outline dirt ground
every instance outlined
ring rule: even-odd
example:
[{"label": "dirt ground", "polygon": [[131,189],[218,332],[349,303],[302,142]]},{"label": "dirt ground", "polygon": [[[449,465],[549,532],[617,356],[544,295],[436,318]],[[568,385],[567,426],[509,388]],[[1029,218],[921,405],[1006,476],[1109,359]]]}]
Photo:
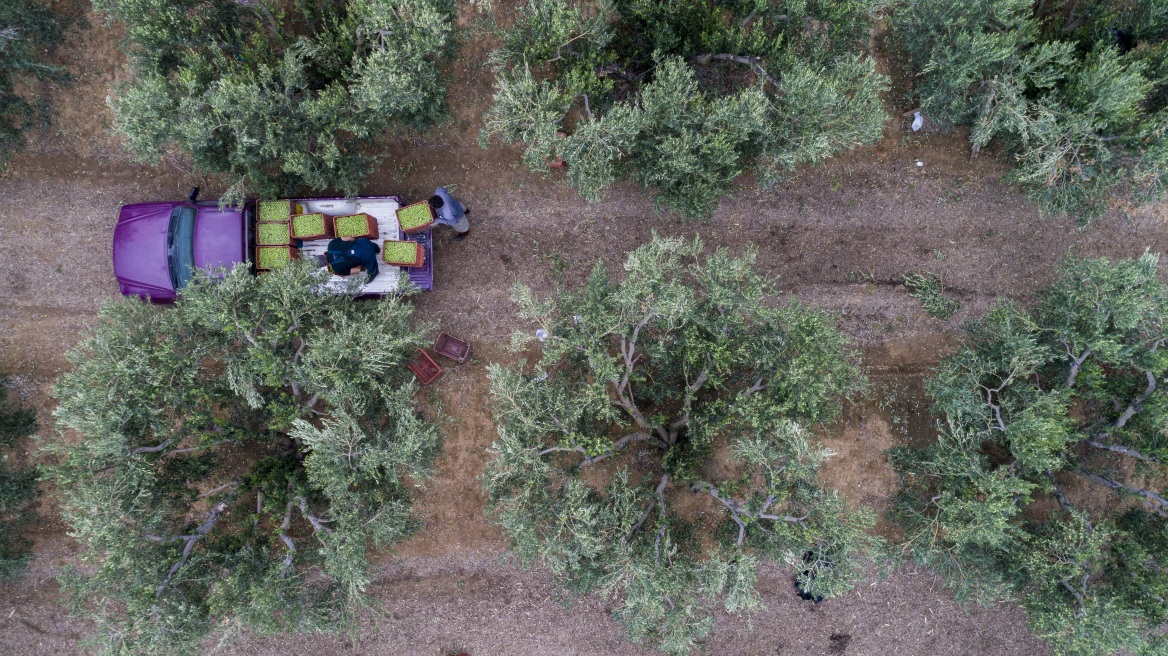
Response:
[{"label": "dirt ground", "polygon": [[[253,638],[209,652],[251,654],[524,654],[647,654],[651,651],[629,644],[608,614],[613,600],[588,598],[568,606],[545,574],[502,562],[504,539],[484,518],[478,476],[495,433],[487,402],[486,363],[514,357],[505,350],[511,331],[533,329],[517,322],[507,291],[516,279],[546,291],[556,277],[577,278],[600,256],[613,266],[653,234],[700,236],[711,246],[758,249],[758,265],[787,293],[833,310],[861,353],[874,391],[822,435],[837,456],[826,466],[825,480],[855,503],[884,506],[896,484],[884,451],[900,441],[926,437],[931,426],[920,390],[926,369],[957,345],[956,326],[1003,294],[1025,299],[1053,276],[1058,261],[1069,253],[1126,257],[1168,246],[1163,206],[1137,217],[1110,216],[1081,231],[1068,221],[1043,218],[1016,190],[1000,181],[1005,166],[990,155],[971,162],[963,135],[915,138],[898,119],[890,124],[885,139],[763,192],[746,179],[708,223],[688,223],[655,213],[646,193],[620,186],[602,204],[588,205],[563,185],[560,173],[542,177],[518,168],[514,150],[482,150],[474,143],[490,89],[483,42],[466,43],[450,73],[453,116],[445,127],[392,144],[386,164],[366,183],[367,192],[419,198],[445,184],[472,209],[472,237],[456,244],[446,232],[436,242],[435,290],[415,299],[419,314],[473,343],[473,361],[449,371],[434,390],[452,416],[437,474],[416,506],[426,528],[381,560],[371,593],[384,604],[385,617],[371,617],[356,636]],[[60,56],[77,77],[70,87],[47,86],[56,107],[54,128],[37,135],[0,181],[0,257],[13,264],[0,271],[0,369],[12,376],[12,393],[41,413],[42,433],[50,429],[51,383],[67,365],[63,353],[81,337],[103,301],[118,295],[110,263],[110,237],[121,203],[182,197],[196,183],[209,199],[222,188],[169,159],[154,166],[135,165],[119,151],[104,101],[110,85],[125,78],[115,32],[90,15],[90,30],[69,35]],[[769,609],[751,618],[720,616],[706,651],[724,655],[991,655],[1047,653],[1044,645],[1026,634],[1023,613],[1007,604],[987,609],[961,609],[930,574],[909,569],[818,605],[797,599],[788,573],[768,567],[759,585]],[[73,558],[76,548],[46,501],[33,566],[19,584],[0,588],[0,654],[72,654],[89,627],[60,610],[52,573]],[[922,270],[938,272],[965,308],[949,322],[927,317],[901,284],[903,275]]]}]

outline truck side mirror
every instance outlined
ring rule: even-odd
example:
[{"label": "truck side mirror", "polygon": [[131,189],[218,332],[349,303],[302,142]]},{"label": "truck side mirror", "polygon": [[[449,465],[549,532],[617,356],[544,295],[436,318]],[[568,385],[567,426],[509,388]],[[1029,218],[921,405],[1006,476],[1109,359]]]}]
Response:
[{"label": "truck side mirror", "polygon": [[200,190],[199,186],[195,186],[191,188],[188,197],[191,203],[196,203]]}]

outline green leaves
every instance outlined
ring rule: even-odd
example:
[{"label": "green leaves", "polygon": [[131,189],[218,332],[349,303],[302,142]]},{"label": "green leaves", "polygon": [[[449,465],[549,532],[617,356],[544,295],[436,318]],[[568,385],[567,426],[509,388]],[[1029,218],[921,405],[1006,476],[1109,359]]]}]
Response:
[{"label": "green leaves", "polygon": [[[1059,278],[1039,295],[1039,306],[1033,313],[1006,301],[966,327],[968,345],[942,362],[927,386],[944,424],[934,446],[896,451],[892,462],[905,478],[898,514],[909,535],[906,549],[923,563],[941,572],[962,595],[983,602],[1018,594],[1028,611],[1034,632],[1050,641],[1058,655],[1150,650],[1157,639],[1152,630],[1167,617],[1164,606],[1146,601],[1162,589],[1168,543],[1158,538],[1168,525],[1156,483],[1163,474],[1165,397],[1157,381],[1168,372],[1168,362],[1161,353],[1168,307],[1165,287],[1157,276],[1157,257],[1147,254],[1135,260],[1067,259]],[[1085,502],[1112,493],[1114,503]],[[1142,503],[1137,507],[1122,505],[1128,498]]]},{"label": "green leaves", "polygon": [[[893,17],[893,32],[921,79],[916,89],[924,113],[939,124],[969,124],[973,153],[995,141],[1014,153],[1017,164],[1010,176],[1051,211],[1076,215],[1085,223],[1112,206],[1150,201],[1162,193],[1164,152],[1150,152],[1142,136],[1162,127],[1163,93],[1167,81],[1158,66],[1163,57],[1149,54],[1162,52],[1168,32],[1158,25],[1154,3],[1140,3],[1112,12],[1113,3],[1099,3],[1088,9],[1063,12],[1058,6],[1024,0],[916,0],[903,4]],[[1127,34],[1138,43],[1130,53],[1116,48],[1116,34]]]},{"label": "green leaves", "polygon": [[331,0],[320,7],[299,4],[288,14],[274,14],[262,3],[241,4],[227,0],[194,3],[163,0],[103,0],[98,8],[126,25],[134,78],[113,99],[117,129],[127,137],[127,149],[140,160],[153,161],[172,147],[186,152],[200,171],[231,176],[237,180],[225,202],[239,202],[249,192],[276,198],[303,187],[353,194],[380,156],[361,146],[395,128],[414,128],[431,124],[445,112],[437,65],[450,44],[451,6],[438,0]]},{"label": "green leaves", "polygon": [[19,573],[29,555],[32,544],[21,532],[34,518],[31,503],[38,495],[37,484],[38,472],[34,467],[19,467],[16,453],[8,453],[19,441],[35,432],[37,428],[35,413],[28,409],[17,407],[9,400],[5,378],[0,375],[0,581],[8,580]]},{"label": "green leaves", "polygon": [[307,263],[293,262],[258,280],[242,265],[228,272],[198,274],[173,307],[164,310],[133,299],[106,304],[95,332],[69,355],[77,368],[58,381],[57,436],[44,447],[58,459],[47,474],[59,486],[63,516],[84,547],[85,573],[73,572],[62,581],[77,610],[99,623],[93,644],[104,653],[189,653],[214,626],[223,629],[223,640],[246,627],[265,632],[333,629],[351,620],[368,580],[367,549],[389,546],[416,528],[410,517],[411,490],[427,478],[439,444],[439,429],[415,410],[416,389],[403,363],[424,337],[411,323],[411,307],[397,297],[355,304],[349,296],[322,292],[323,274]]},{"label": "green leaves", "polygon": [[47,80],[63,81],[69,78],[64,67],[48,63],[47,57],[56,47],[64,30],[72,21],[55,14],[50,7],[39,0],[11,0],[0,7],[0,172],[4,169],[11,157],[24,146],[24,130],[48,123],[47,104],[42,101],[29,101],[29,93],[17,93],[17,86],[23,86],[36,90],[38,81]]},{"label": "green leaves", "polygon": [[[762,604],[753,582],[760,560],[790,562],[812,553],[814,565],[800,565],[800,586],[830,596],[847,590],[861,574],[861,563],[879,544],[865,533],[873,521],[869,514],[851,512],[838,496],[819,487],[817,471],[829,452],[813,444],[800,422],[829,421],[839,414],[839,398],[859,388],[859,372],[830,316],[798,303],[773,304],[774,286],[753,271],[753,253],[737,259],[722,250],[705,257],[701,240],[656,238],[629,254],[621,281],[611,282],[599,262],[583,285],[540,299],[521,285],[514,294],[523,316],[548,331],[533,372],[492,365],[489,371],[499,437],[491,448],[492,460],[482,477],[490,513],[511,540],[511,552],[526,564],[542,562],[574,592],[600,591],[619,599],[614,614],[634,640],[651,641],[670,653],[688,653],[712,628],[709,603],[719,596],[730,612],[751,611]],[[695,515],[695,505],[723,520],[722,528]],[[531,338],[520,333],[516,346]]]},{"label": "green leaves", "polygon": [[[693,218],[708,218],[740,173],[755,167],[764,186],[780,174],[880,138],[885,117],[879,98],[888,85],[864,54],[873,18],[884,6],[883,0],[856,0],[848,2],[723,3],[634,1],[592,4],[563,0],[530,0],[519,8],[514,22],[498,31],[503,45],[490,56],[496,79],[494,103],[487,113],[480,142],[485,148],[492,136],[525,144],[523,163],[534,170],[546,171],[548,159],[559,156],[569,163],[567,181],[592,203],[601,200],[606,189],[621,180],[632,180],[655,192],[659,207]],[[572,134],[557,139],[559,130]]]}]

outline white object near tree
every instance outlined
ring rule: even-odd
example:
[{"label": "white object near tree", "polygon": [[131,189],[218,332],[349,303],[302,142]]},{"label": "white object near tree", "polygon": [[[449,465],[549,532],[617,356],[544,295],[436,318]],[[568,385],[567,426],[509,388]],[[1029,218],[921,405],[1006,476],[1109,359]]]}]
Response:
[{"label": "white object near tree", "polygon": [[550,333],[545,329],[541,328],[535,331],[535,336],[542,342],[546,340]]},{"label": "white object near tree", "polygon": [[923,126],[923,115],[918,111],[913,113],[914,117],[911,126],[911,127],[914,132],[920,130]]}]

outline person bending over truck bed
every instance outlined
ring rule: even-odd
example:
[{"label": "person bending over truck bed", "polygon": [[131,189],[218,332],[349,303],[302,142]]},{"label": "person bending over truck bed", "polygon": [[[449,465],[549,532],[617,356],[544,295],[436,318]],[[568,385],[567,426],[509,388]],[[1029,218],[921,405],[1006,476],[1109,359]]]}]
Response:
[{"label": "person bending over truck bed", "polygon": [[380,247],[367,238],[342,237],[333,239],[328,243],[325,257],[325,261],[336,275],[347,276],[364,269],[368,276],[368,282],[372,282],[379,273],[377,255],[380,251]]},{"label": "person bending over truck bed", "polygon": [[466,215],[470,214],[470,209],[466,208],[449,194],[445,187],[439,187],[429,199],[428,203],[438,216],[436,224],[450,226],[457,234],[454,241],[462,241],[469,233],[470,227],[469,220]]}]

